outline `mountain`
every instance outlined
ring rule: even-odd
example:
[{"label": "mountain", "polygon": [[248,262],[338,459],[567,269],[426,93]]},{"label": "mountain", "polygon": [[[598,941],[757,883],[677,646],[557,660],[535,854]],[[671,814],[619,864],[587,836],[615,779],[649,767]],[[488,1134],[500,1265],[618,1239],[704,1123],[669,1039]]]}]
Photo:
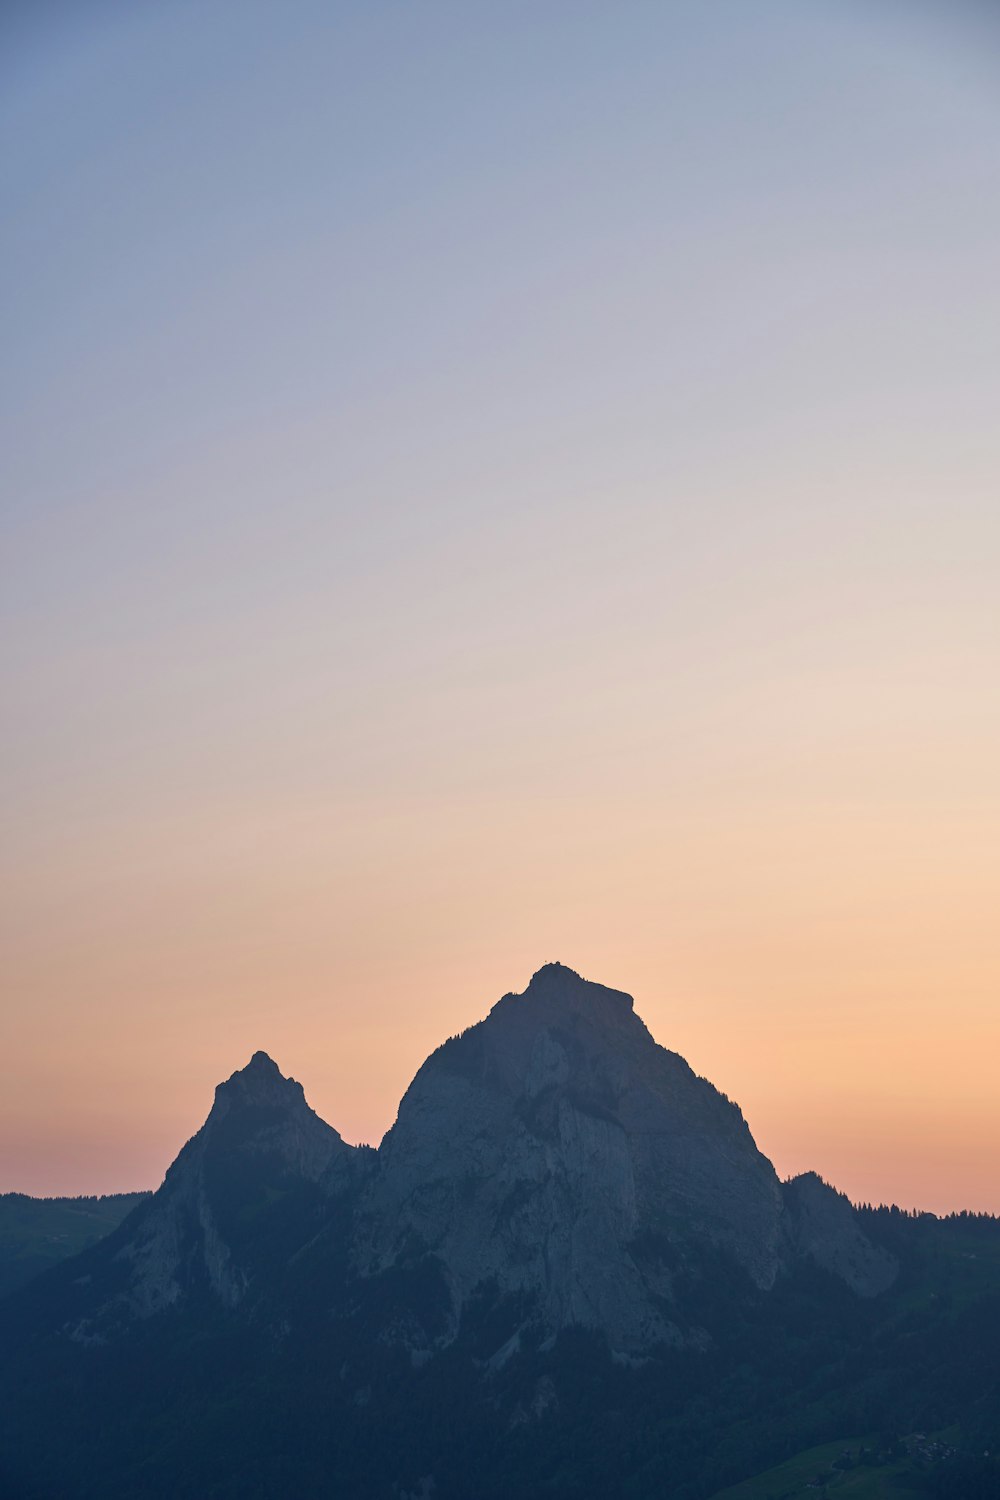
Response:
[{"label": "mountain", "polygon": [[160,1189],[140,1206],[90,1257],[85,1278],[72,1278],[76,1289],[74,1318],[64,1326],[68,1336],[79,1342],[104,1342],[127,1329],[131,1322],[208,1295],[232,1310],[276,1272],[310,1232],[326,1224],[332,1204],[350,1177],[353,1160],[365,1154],[350,1146],[307,1105],[301,1084],[284,1076],[266,1053],[256,1052],[247,1065],[218,1086],[207,1121],[173,1162]]},{"label": "mountain", "polygon": [[785,1229],[793,1253],[806,1257],[839,1278],[861,1297],[875,1296],[890,1288],[898,1273],[898,1263],[893,1253],[871,1242],[848,1199],[825,1183],[816,1173],[805,1173],[784,1184]]},{"label": "mountain", "polygon": [[113,1305],[123,1316],[149,1314],[206,1285],[225,1306],[236,1307],[245,1296],[255,1270],[265,1269],[285,1240],[289,1219],[323,1203],[323,1179],[333,1174],[352,1149],[307,1106],[301,1085],[284,1077],[266,1053],[256,1052],[246,1067],[218,1086],[209,1119],[169,1168],[163,1185],[143,1213],[131,1222],[131,1235],[115,1259],[128,1265],[128,1276]]},{"label": "mountain", "polygon": [[363,1227],[358,1259],[369,1273],[420,1255],[436,1255],[445,1269],[454,1320],[484,1282],[494,1279],[501,1294],[528,1295],[548,1333],[575,1324],[601,1329],[619,1351],[638,1351],[652,1343],[683,1338],[671,1311],[674,1272],[683,1246],[702,1241],[727,1249],[760,1288],[771,1286],[782,1262],[782,1194],[774,1169],[757,1149],[741,1113],[678,1056],[656,1045],[627,995],[584,980],[558,963],[539,970],[523,995],[506,995],[483,1021],[437,1050],[416,1074],[380,1151],[380,1168],[362,1207]]},{"label": "mountain", "polygon": [[379,1151],[347,1145],[263,1052],[219,1087],[205,1126],[184,1146],[157,1193],[137,1206],[106,1239],[41,1276],[0,1307],[0,1468],[11,1496],[156,1497],[406,1496],[664,1496],[693,1500],[811,1445],[878,1428],[960,1421],[986,1446],[1000,1389],[1000,1239],[995,1221],[952,1227],[860,1212],[813,1173],[781,1184],[736,1106],[651,1037],[628,997],[552,964],[422,1064]]}]

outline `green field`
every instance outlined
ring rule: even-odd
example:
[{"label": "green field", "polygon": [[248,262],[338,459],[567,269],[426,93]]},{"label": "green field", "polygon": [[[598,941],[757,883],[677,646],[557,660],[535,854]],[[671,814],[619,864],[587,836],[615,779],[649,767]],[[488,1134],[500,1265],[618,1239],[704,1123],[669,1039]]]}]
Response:
[{"label": "green field", "polygon": [[[805,1450],[781,1464],[714,1495],[711,1500],[822,1500],[828,1496],[843,1500],[897,1500],[920,1492],[919,1468],[913,1458],[904,1453],[898,1457],[858,1460],[863,1446],[871,1456],[876,1448],[876,1438],[869,1436],[842,1439]],[[845,1456],[849,1456],[850,1468],[840,1469],[834,1465]],[[944,1441],[951,1434],[938,1434]]]}]

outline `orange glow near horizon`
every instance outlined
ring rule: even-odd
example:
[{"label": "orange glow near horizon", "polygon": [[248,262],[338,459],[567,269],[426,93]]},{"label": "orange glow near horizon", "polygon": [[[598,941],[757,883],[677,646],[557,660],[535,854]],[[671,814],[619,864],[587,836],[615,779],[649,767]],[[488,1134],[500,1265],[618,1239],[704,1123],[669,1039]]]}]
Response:
[{"label": "orange glow near horizon", "polygon": [[[473,819],[466,802],[446,821],[439,805],[381,814],[403,853],[390,867],[375,816],[331,817],[328,826],[257,828],[257,859],[222,840],[199,842],[165,890],[162,864],[144,874],[119,852],[123,877],[108,889],[116,864],[105,860],[101,887],[87,903],[85,871],[60,905],[60,942],[35,949],[16,976],[29,1004],[18,1041],[29,1064],[4,1094],[3,1186],[38,1193],[113,1191],[153,1185],[207,1112],[215,1085],[262,1047],[304,1084],[309,1101],[347,1140],[378,1142],[419,1062],[447,1036],[478,1020],[506,990],[522,990],[534,968],[557,957],[591,978],[629,991],[652,1034],[740,1104],[759,1145],[783,1176],[813,1168],[856,1200],[888,1201],[934,1210],[1000,1211],[995,1172],[1000,1122],[994,1075],[1000,1032],[993,996],[998,953],[981,871],[949,857],[970,847],[965,827],[882,819],[873,844],[869,817],[744,818],[719,806],[712,821],[685,813],[657,826],[615,804],[599,820],[569,800],[534,812],[532,832],[488,808]],[[816,849],[823,849],[823,879],[815,879]]]},{"label": "orange glow near horizon", "polygon": [[[994,914],[1000,828],[985,810],[993,760],[964,750],[962,797],[950,785],[955,760],[929,723],[904,755],[916,703],[883,701],[857,760],[858,684],[838,689],[855,715],[839,722],[830,682],[806,677],[763,725],[757,700],[741,693],[675,732],[669,718],[631,717],[590,718],[566,738],[545,727],[541,702],[514,740],[477,746],[476,783],[433,742],[454,729],[448,715],[411,721],[381,790],[337,798],[314,767],[280,788],[223,795],[215,784],[154,819],[143,806],[143,781],[71,820],[50,809],[43,848],[32,820],[5,891],[7,990],[22,1002],[4,1014],[5,1055],[18,1057],[0,1103],[0,1186],[38,1193],[108,1192],[153,1185],[210,1107],[213,1087],[262,1047],[304,1085],[311,1104],[350,1141],[379,1141],[422,1058],[553,958],[632,996],[651,1033],[739,1103],[759,1144],[783,1175],[814,1168],[856,1200],[895,1201],[907,1207],[999,1211],[1000,1107],[994,1069],[1000,1050],[1000,936]],[[814,743],[795,744],[795,727],[811,717]],[[728,744],[713,738],[719,718],[728,724]],[[521,744],[535,763],[526,778]]]},{"label": "orange glow near horizon", "polygon": [[16,149],[0,180],[5,237],[0,625],[0,992],[0,1189],[73,1194],[152,1187],[210,1109],[214,1086],[264,1048],[348,1141],[379,1141],[424,1056],[553,959],[631,995],[653,1035],[734,1099],[782,1175],[813,1168],[855,1199],[1000,1212],[1000,381],[999,6],[815,4],[698,5],[663,6],[14,6],[5,48],[0,128]]}]

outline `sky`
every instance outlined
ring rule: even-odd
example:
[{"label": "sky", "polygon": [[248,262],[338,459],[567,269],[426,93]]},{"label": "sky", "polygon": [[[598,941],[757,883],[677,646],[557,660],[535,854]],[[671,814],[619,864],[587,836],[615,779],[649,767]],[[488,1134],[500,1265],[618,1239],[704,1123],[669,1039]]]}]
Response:
[{"label": "sky", "polygon": [[966,0],[705,0],[509,3],[17,3],[0,17],[2,846],[0,1188],[50,1195],[152,1187],[210,1108],[213,1087],[263,1047],[348,1141],[379,1141],[422,1058],[553,959],[630,994],[654,1035],[735,1099],[782,1176],[813,1168],[857,1200],[1000,1211],[1000,15]]}]

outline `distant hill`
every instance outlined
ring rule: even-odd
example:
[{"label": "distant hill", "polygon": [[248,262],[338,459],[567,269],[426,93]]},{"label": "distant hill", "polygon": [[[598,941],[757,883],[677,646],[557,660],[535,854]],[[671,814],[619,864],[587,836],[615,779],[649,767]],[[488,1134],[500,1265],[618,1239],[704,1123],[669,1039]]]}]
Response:
[{"label": "distant hill", "polygon": [[135,1206],[151,1195],[147,1192],[127,1193],[95,1196],[37,1198],[14,1192],[0,1194],[0,1299],[18,1289],[40,1272],[82,1251],[111,1232]]},{"label": "distant hill", "polygon": [[350,1147],[263,1052],[219,1086],[206,1123],[181,1150],[160,1188],[99,1242],[33,1280],[0,1306],[0,1492],[18,1500],[423,1500],[699,1500],[750,1479],[746,1497],[844,1492],[868,1500],[909,1489],[942,1500],[1000,1500],[1000,1223],[987,1217],[914,1215],[853,1205],[813,1173],[781,1183],[736,1106],[648,1033],[628,997],[551,964],[422,1064],[380,1149]]}]

